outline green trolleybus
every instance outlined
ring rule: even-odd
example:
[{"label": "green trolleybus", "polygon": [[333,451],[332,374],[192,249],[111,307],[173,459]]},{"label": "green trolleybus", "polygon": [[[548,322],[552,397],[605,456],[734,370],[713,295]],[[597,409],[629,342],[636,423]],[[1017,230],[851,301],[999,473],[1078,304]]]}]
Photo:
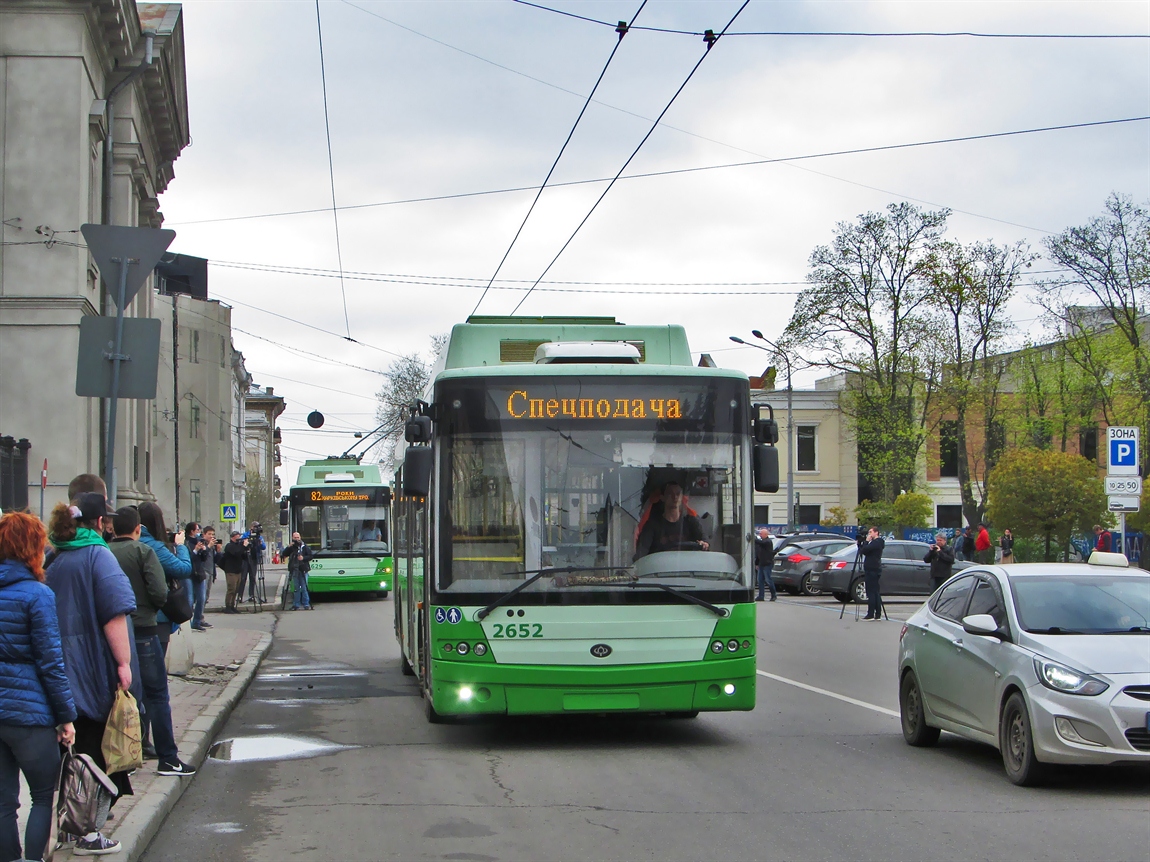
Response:
[{"label": "green trolleybus", "polygon": [[461,715],[635,712],[693,716],[702,711],[754,709],[756,682],[753,582],[752,489],[778,490],[777,425],[749,403],[748,379],[737,371],[693,366],[684,330],[677,326],[624,326],[609,318],[474,318],[454,327],[424,399],[415,404],[396,453],[395,549],[396,557],[395,626],[404,672],[418,677],[430,722]]},{"label": "green trolleybus", "polygon": [[282,522],[288,523],[314,551],[308,585],[310,593],[345,592],[370,592],[384,599],[389,593],[393,578],[390,526],[391,489],[383,482],[378,465],[361,464],[354,458],[329,458],[322,460],[309,460],[300,468],[297,481],[283,502]]}]

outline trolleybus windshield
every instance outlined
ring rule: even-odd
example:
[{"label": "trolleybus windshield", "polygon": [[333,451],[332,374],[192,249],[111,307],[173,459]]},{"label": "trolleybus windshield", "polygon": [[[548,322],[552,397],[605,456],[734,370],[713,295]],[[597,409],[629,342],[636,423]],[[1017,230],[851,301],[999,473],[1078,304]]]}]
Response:
[{"label": "trolleybus windshield", "polygon": [[375,487],[307,488],[292,488],[291,495],[296,527],[302,539],[322,556],[325,552],[360,553],[372,555],[387,554],[390,549],[390,538],[388,534],[388,492],[386,488]]},{"label": "trolleybus windshield", "polygon": [[652,591],[633,587],[661,583],[679,590],[732,592],[748,588],[750,568],[749,494],[742,477],[748,475],[747,390],[735,380],[579,379],[565,378],[508,383],[495,381],[442,384],[441,396],[452,409],[441,451],[441,521],[446,541],[436,587],[446,593],[504,594],[540,568],[585,569],[537,579],[523,593],[608,591],[650,602]]}]

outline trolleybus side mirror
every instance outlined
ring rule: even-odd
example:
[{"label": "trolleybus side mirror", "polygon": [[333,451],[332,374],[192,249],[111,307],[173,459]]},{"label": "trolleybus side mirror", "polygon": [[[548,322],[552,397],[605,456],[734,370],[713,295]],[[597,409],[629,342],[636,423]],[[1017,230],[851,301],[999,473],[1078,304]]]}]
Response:
[{"label": "trolleybus side mirror", "polygon": [[427,443],[431,441],[432,437],[432,422],[431,418],[427,416],[418,415],[410,418],[405,424],[405,441],[411,443]]},{"label": "trolleybus side mirror", "polygon": [[385,505],[391,503],[392,493],[390,487],[384,487],[382,490],[381,497],[382,503]]},{"label": "trolleybus side mirror", "polygon": [[279,513],[279,524],[282,526],[289,526],[289,511],[285,509],[281,509]]},{"label": "trolleybus side mirror", "polygon": [[434,450],[430,447],[409,447],[405,452],[402,471],[403,491],[405,496],[425,497],[429,494],[434,458]]},{"label": "trolleybus side mirror", "polygon": [[756,443],[753,450],[753,461],[754,485],[756,492],[775,493],[779,491],[779,461],[778,450],[775,446]]},{"label": "trolleybus side mirror", "polygon": [[[778,425],[773,416],[773,408],[768,404],[753,404],[752,408],[753,424],[753,436],[756,443],[772,445],[777,444],[779,437]],[[762,417],[763,409],[767,411],[768,417]]]}]

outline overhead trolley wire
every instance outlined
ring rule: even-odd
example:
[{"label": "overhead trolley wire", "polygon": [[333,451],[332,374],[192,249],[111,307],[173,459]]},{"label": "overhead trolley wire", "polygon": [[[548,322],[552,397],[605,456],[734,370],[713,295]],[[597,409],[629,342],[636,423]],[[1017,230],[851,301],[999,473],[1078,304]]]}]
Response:
[{"label": "overhead trolley wire", "polygon": [[340,283],[347,338],[351,338],[345,286],[342,276],[343,265],[333,161],[325,68],[320,2],[316,0],[317,32],[318,40],[327,150],[331,196],[331,211],[333,219],[336,245],[337,262],[341,273]]},{"label": "overhead trolley wire", "polygon": [[[630,174],[616,178],[623,180],[643,179],[701,172],[870,153],[1018,136],[1057,131],[1125,124],[1150,120],[1148,115],[1114,119],[1055,125],[999,132],[855,148],[745,161]],[[536,190],[534,185],[385,201],[340,207],[342,211],[417,203],[433,202]],[[319,213],[329,211],[323,208],[318,208],[227,217],[172,223],[177,226]],[[555,188],[610,182],[610,178],[600,177],[552,183],[550,187]]]},{"label": "overhead trolley wire", "polygon": [[[1070,34],[1048,33],[998,33],[967,31],[908,31],[886,32],[854,31],[738,31],[725,34],[729,36],[789,36],[812,37],[859,37],[880,38],[903,37],[952,37],[1024,39],[1150,39],[1150,34]],[[609,22],[573,13],[526,0],[512,0],[516,3],[551,13],[603,26],[615,26]],[[631,29],[658,33],[702,37],[704,32],[690,30],[644,26],[638,26]]]},{"label": "overhead trolley wire", "polygon": [[744,0],[720,33],[716,35],[713,31],[708,30],[704,39],[706,47],[702,55],[656,118],[646,133],[566,241],[540,275],[512,310],[512,315],[519,309],[568,247],[596,209],[655,130],[663,117],[669,110],[708,55],[713,47],[747,6],[751,0]]},{"label": "overhead trolley wire", "polygon": [[620,21],[615,29],[618,37],[595,83],[585,101],[543,182],[539,187],[519,227],[471,313],[475,315],[523,231],[532,213],[581,121],[608,69],[624,37],[646,5],[647,0],[643,0],[632,17],[630,24]]}]

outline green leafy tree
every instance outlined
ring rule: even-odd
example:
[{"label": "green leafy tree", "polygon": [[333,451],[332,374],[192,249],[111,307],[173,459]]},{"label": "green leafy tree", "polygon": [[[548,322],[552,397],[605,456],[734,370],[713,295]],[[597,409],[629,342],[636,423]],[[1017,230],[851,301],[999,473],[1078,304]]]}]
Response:
[{"label": "green leafy tree", "polygon": [[1010,528],[1018,537],[1043,539],[1045,561],[1053,561],[1057,552],[1069,547],[1072,533],[1088,532],[1094,523],[1103,522],[1107,514],[1107,505],[1102,482],[1094,465],[1081,457],[1055,450],[1016,449],[1005,453],[988,478],[988,515],[999,528]]},{"label": "green leafy tree", "polygon": [[876,501],[864,500],[855,508],[855,515],[861,528],[875,526],[885,530],[893,529],[898,525],[898,521],[893,504],[883,501]]},{"label": "green leafy tree", "polygon": [[899,495],[892,504],[892,511],[897,525],[902,527],[917,528],[925,528],[931,526],[934,519],[934,501],[928,495],[912,492],[908,492]]},{"label": "green leafy tree", "polygon": [[849,523],[850,515],[848,511],[842,506],[832,506],[827,509],[823,516],[821,523],[824,526],[842,527]]},{"label": "green leafy tree", "polygon": [[856,439],[861,476],[876,499],[891,503],[902,489],[913,488],[918,472],[918,459],[925,437],[925,417],[929,415],[931,388],[922,386],[936,377],[929,365],[935,357],[923,347],[930,344],[925,308],[932,289],[930,276],[933,247],[939,242],[950,211],[926,211],[908,203],[890,204],[884,212],[863,214],[853,223],[838,223],[831,245],[816,247],[809,259],[808,287],[802,291],[783,338],[804,354],[805,362],[845,374],[847,382],[840,405]]}]

